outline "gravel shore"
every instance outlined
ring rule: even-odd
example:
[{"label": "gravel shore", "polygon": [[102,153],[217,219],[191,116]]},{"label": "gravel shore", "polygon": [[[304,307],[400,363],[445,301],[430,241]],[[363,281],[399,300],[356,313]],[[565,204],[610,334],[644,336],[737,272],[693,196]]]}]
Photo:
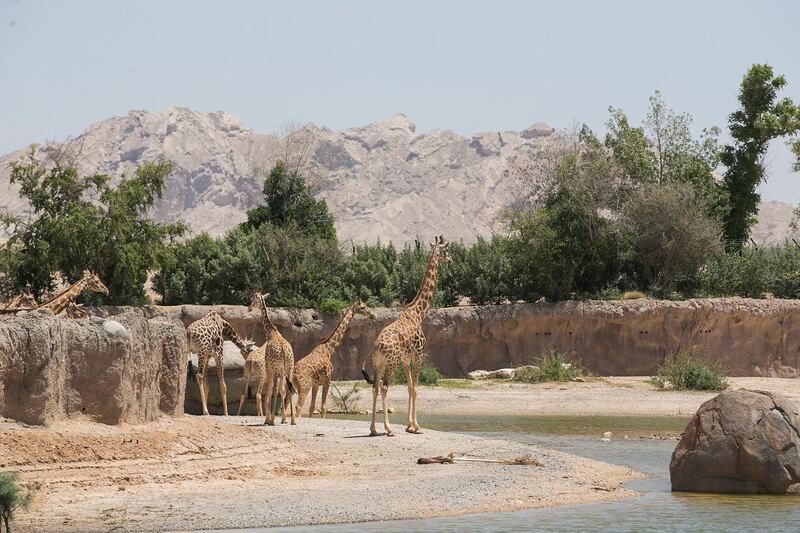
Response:
[{"label": "gravel shore", "polygon": [[[296,426],[265,427],[256,417],[203,417],[186,415],[140,426],[109,426],[75,418],[46,427],[33,427],[0,418],[0,470],[19,470],[25,483],[38,489],[31,509],[18,513],[16,531],[108,531],[118,525],[133,531],[214,529],[316,524],[433,517],[615,500],[636,495],[620,485],[641,475],[631,470],[535,446],[503,440],[429,430],[417,435],[407,434],[396,424],[397,437],[367,437],[369,422],[303,417]],[[464,388],[421,387],[418,396],[421,423],[426,414],[470,417],[491,416],[688,416],[715,393],[658,392],[642,378],[595,378],[583,383],[529,385],[493,382],[471,383]],[[440,465],[417,465],[417,458],[451,454],[461,457],[508,460],[531,454],[544,466],[470,462]],[[781,391],[797,402],[800,396],[797,379],[733,378],[731,386]],[[394,386],[389,401],[400,413],[405,409],[406,387]],[[370,390],[363,389],[359,405],[363,409],[370,407]]]}]

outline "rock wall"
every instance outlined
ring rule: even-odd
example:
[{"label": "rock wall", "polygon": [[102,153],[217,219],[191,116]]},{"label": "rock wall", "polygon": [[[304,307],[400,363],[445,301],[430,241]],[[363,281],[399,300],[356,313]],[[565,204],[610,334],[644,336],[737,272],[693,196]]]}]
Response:
[{"label": "rock wall", "polygon": [[[560,349],[570,360],[579,362],[591,372],[600,375],[651,375],[668,353],[684,350],[705,354],[732,376],[764,376],[797,377],[800,366],[800,300],[758,300],[731,298],[675,302],[650,300],[569,302],[449,308],[432,310],[424,323],[429,359],[447,376],[462,377],[474,369],[490,369],[534,363],[539,353],[548,349]],[[375,321],[355,317],[334,362],[336,379],[359,379],[361,363],[368,354],[380,329],[397,317],[400,309],[377,309]],[[304,357],[316,343],[325,339],[338,322],[338,318],[309,310],[272,309],[271,318],[294,348],[296,358]],[[259,315],[238,306],[220,306],[239,333],[262,343],[264,339]],[[205,306],[152,307],[150,313],[163,312],[179,316],[185,325],[203,316],[211,307]]]},{"label": "rock wall", "polygon": [[73,320],[37,312],[28,313],[19,317],[11,316],[0,317],[0,415],[34,424],[46,424],[75,415],[82,415],[106,424],[141,423],[156,420],[160,414],[177,415],[182,413],[186,381],[186,340],[183,325],[173,316],[162,316],[149,319],[141,312],[128,311],[113,317],[113,321],[96,318]]}]

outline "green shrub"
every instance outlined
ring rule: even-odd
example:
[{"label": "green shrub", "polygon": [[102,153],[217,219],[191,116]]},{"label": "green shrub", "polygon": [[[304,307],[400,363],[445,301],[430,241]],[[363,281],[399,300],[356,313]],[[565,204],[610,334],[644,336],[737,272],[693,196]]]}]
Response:
[{"label": "green shrub", "polygon": [[345,302],[334,298],[326,298],[319,304],[318,309],[322,312],[328,314],[335,315],[339,313],[349,305]]},{"label": "green shrub", "polygon": [[656,375],[651,378],[651,382],[660,389],[664,389],[669,384],[673,390],[705,390],[720,391],[728,387],[727,381],[722,371],[717,366],[687,352],[680,352],[666,356],[664,363],[658,369]]},{"label": "green shrub", "polygon": [[[431,386],[436,385],[443,376],[441,374],[435,366],[425,361],[420,368],[418,384]],[[400,366],[395,369],[393,382],[399,384],[406,384],[407,382],[403,368]]]},{"label": "green shrub", "polygon": [[583,370],[579,366],[575,364],[566,363],[563,353],[556,350],[550,350],[540,355],[536,367],[530,368],[521,368],[516,370],[514,380],[529,383],[536,383],[548,381],[570,381],[583,374]]},{"label": "green shrub", "polygon": [[18,485],[19,477],[16,472],[0,472],[0,517],[5,525],[6,532],[10,532],[9,523],[13,518],[16,510],[22,508],[27,508],[31,501],[33,494],[31,490],[24,490]]},{"label": "green shrub", "polygon": [[623,292],[621,299],[624,300],[642,299],[647,298],[645,294],[639,291],[628,291],[624,293]]}]

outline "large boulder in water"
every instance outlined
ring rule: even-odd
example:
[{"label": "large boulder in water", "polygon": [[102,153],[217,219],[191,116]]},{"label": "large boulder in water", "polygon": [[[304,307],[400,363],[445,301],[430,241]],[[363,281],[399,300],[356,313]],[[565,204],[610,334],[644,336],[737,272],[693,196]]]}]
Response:
[{"label": "large boulder in water", "polygon": [[670,467],[672,490],[732,493],[760,493],[781,494],[798,491],[800,476],[800,409],[783,395],[769,392],[740,389],[722,393],[701,405],[687,427],[672,456]]}]

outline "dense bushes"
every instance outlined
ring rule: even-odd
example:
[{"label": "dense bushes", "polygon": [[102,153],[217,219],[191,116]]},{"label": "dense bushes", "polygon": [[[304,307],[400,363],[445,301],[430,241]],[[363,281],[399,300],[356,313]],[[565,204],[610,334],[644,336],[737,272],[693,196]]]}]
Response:
[{"label": "dense bushes", "polygon": [[538,359],[536,365],[532,367],[524,367],[516,369],[514,379],[516,381],[528,383],[537,383],[549,381],[563,382],[572,380],[582,375],[583,371],[578,365],[566,363],[563,353],[556,350],[551,350],[541,354]]},{"label": "dense bushes", "polygon": [[724,390],[728,385],[724,375],[717,367],[687,352],[680,352],[666,357],[664,363],[659,367],[655,376],[651,378],[651,382],[660,389],[664,389],[668,385],[675,390],[706,390],[717,391]]}]

